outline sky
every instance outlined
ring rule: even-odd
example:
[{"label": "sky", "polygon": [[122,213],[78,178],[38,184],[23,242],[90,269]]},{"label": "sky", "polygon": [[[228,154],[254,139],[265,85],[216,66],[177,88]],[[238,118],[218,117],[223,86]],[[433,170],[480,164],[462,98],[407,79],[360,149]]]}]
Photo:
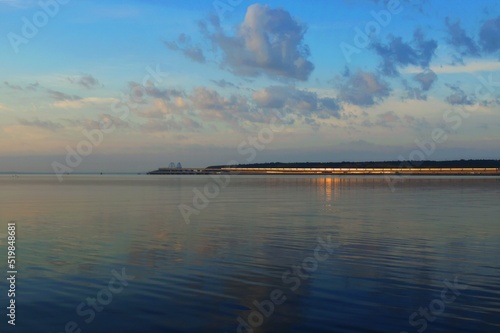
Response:
[{"label": "sky", "polygon": [[0,77],[0,172],[145,172],[179,162],[185,167],[266,162],[298,162],[479,159],[500,159],[500,3],[495,0],[458,1],[438,0],[390,0],[272,1],[258,2],[243,0],[172,1],[148,0],[99,1],[93,0],[0,0]]}]

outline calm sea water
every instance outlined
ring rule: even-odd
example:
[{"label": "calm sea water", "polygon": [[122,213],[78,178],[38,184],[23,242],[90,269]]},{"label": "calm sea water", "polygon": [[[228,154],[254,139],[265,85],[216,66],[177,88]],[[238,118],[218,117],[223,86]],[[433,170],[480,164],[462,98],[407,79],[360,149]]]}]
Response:
[{"label": "calm sea water", "polygon": [[[21,333],[100,332],[382,332],[500,332],[500,178],[462,178],[458,177],[410,178],[391,191],[384,178],[346,177],[232,176],[228,185],[221,188],[210,176],[69,176],[60,184],[54,176],[0,176],[0,232],[5,237],[8,221],[16,221],[17,232],[16,327],[7,324],[7,282],[2,278],[0,331]],[[6,241],[4,237],[1,247],[2,276],[6,276]],[[179,204],[184,204],[184,213],[191,220],[188,224],[179,210]],[[208,191],[210,198],[201,198],[202,191]]]}]

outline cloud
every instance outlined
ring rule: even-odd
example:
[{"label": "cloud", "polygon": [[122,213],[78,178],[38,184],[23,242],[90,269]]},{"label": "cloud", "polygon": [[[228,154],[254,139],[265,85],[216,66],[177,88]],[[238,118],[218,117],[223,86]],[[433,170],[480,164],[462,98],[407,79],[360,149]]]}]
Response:
[{"label": "cloud", "polygon": [[231,88],[235,88],[239,89],[240,88],[236,85],[230,82],[225,80],[226,79],[222,79],[220,80],[211,80],[211,82],[212,82],[217,85],[217,86],[221,88],[225,88],[229,87]]},{"label": "cloud", "polygon": [[[470,61],[466,64],[460,65],[434,65],[428,69],[437,74],[445,74],[468,73],[487,72],[491,72],[500,71],[500,62],[496,61],[490,61],[487,60],[483,61]],[[403,73],[412,74],[417,74],[421,72],[421,68],[411,66],[402,71]]]},{"label": "cloud", "polygon": [[431,87],[433,83],[437,80],[437,76],[432,70],[428,69],[414,76],[413,80],[421,84],[421,89],[424,91],[428,91]]},{"label": "cloud", "polygon": [[42,121],[37,118],[35,118],[31,121],[26,119],[20,118],[19,117],[18,121],[21,125],[26,126],[42,128],[47,130],[54,131],[64,128],[64,126],[58,123],[55,123],[51,121]]},{"label": "cloud", "polygon": [[479,55],[479,49],[474,40],[466,34],[465,30],[461,27],[460,20],[453,22],[447,17],[445,20],[445,24],[449,35],[448,42],[451,45],[463,56],[467,55],[471,55],[475,56]]},{"label": "cloud", "polygon": [[366,72],[360,70],[346,79],[339,87],[339,99],[344,102],[355,105],[368,107],[376,104],[380,101],[389,96],[390,89],[387,83],[383,81],[380,77],[372,73]]},{"label": "cloud", "polygon": [[49,89],[49,90],[46,91],[48,92],[50,97],[55,100],[58,101],[74,101],[79,100],[82,98],[76,95],[70,95],[62,92]]},{"label": "cloud", "polygon": [[[134,83],[129,83],[133,87],[131,93],[136,106],[133,111],[137,116],[154,121],[172,120],[176,124],[164,124],[154,125],[148,122],[148,128],[157,131],[174,130],[180,126],[187,129],[196,129],[202,126],[188,125],[194,121],[201,121],[211,123],[216,125],[227,124],[240,130],[247,130],[252,123],[264,123],[269,121],[275,112],[280,112],[284,121],[290,121],[294,118],[289,116],[297,116],[303,120],[307,117],[315,117],[319,119],[339,118],[342,107],[337,99],[330,97],[319,97],[317,93],[286,86],[272,86],[256,92],[250,97],[240,94],[222,94],[216,90],[203,86],[197,87],[189,92],[174,90],[151,88],[144,87]],[[78,104],[86,101],[75,101],[70,104]],[[63,104],[68,107],[68,101]]]},{"label": "cloud", "polygon": [[256,92],[251,97],[258,107],[264,108],[283,109],[288,113],[292,113],[301,116],[310,116],[315,115],[320,118],[326,119],[331,117],[340,118],[341,106],[337,100],[333,98],[319,98],[316,93],[285,86],[272,86]]},{"label": "cloud", "polygon": [[206,59],[202,49],[198,46],[193,46],[190,39],[186,34],[183,33],[178,36],[177,41],[165,42],[164,43],[167,48],[174,51],[179,51],[183,53],[187,57],[196,62],[205,63]]},{"label": "cloud", "polygon": [[142,104],[147,103],[147,97],[160,98],[165,100],[170,101],[179,97],[184,97],[187,95],[184,91],[176,89],[161,89],[156,86],[152,82],[148,81],[145,85],[132,81],[128,83],[129,92],[128,93],[133,102]]},{"label": "cloud", "polygon": [[155,99],[148,103],[148,106],[143,108],[138,109],[136,112],[140,117],[154,119],[163,119],[173,114],[174,112],[179,110],[181,105],[174,103],[169,103],[163,99],[159,98],[155,98]]},{"label": "cloud", "polygon": [[490,53],[500,50],[500,16],[496,17],[498,18],[487,20],[482,26],[480,30],[479,39],[480,37],[480,43],[484,51]]},{"label": "cloud", "polygon": [[288,78],[306,81],[314,68],[313,63],[308,60],[310,53],[308,46],[304,42],[304,36],[306,32],[306,26],[295,19],[283,8],[272,9],[267,5],[254,4],[248,7],[244,21],[237,28],[236,35],[230,36],[225,34],[217,17],[213,17],[207,22],[201,22],[200,27],[202,32],[212,43],[216,49],[222,51],[224,59],[224,65],[229,67],[234,73],[245,76],[255,77],[261,75],[266,75],[272,78]]},{"label": "cloud", "polygon": [[145,124],[141,124],[140,128],[144,131],[149,133],[154,132],[176,132],[186,130],[198,130],[204,127],[198,122],[190,118],[184,118],[179,120],[172,119],[166,120],[154,120],[150,119]]},{"label": "cloud", "polygon": [[35,91],[39,87],[39,83],[37,82],[30,84],[29,84],[26,86],[22,87],[19,85],[14,85],[9,83],[9,82],[5,81],[4,84],[4,85],[13,90],[24,91]]},{"label": "cloud", "polygon": [[406,125],[411,128],[418,132],[423,133],[428,133],[429,129],[435,128],[427,121],[426,117],[416,118],[414,117],[409,115],[405,115],[404,114],[403,119]]},{"label": "cloud", "polygon": [[421,30],[417,29],[414,33],[413,40],[409,43],[403,41],[401,37],[391,37],[388,43],[385,45],[380,42],[376,42],[372,44],[372,47],[375,51],[382,59],[380,67],[382,74],[389,76],[395,76],[399,75],[399,68],[411,65],[418,66],[422,68],[427,68],[432,58],[437,47],[437,42],[434,40],[426,40]]},{"label": "cloud", "polygon": [[217,119],[225,121],[236,126],[242,120],[248,119],[251,115],[252,110],[246,97],[241,95],[231,95],[228,97],[221,96],[217,91],[203,87],[196,87],[188,98],[191,102],[191,106],[193,110],[197,111],[200,118],[210,121],[217,120]]},{"label": "cloud", "polygon": [[419,100],[427,100],[427,94],[423,92],[422,88],[411,86],[406,79],[402,81],[403,86],[406,91],[407,95],[402,97],[402,100],[410,99]]},{"label": "cloud", "polygon": [[127,128],[127,129],[131,127],[129,123],[119,117],[110,114],[104,113],[100,115],[100,120],[98,123],[99,128],[101,128],[101,122],[103,121],[109,124],[113,124],[116,128]]},{"label": "cloud", "polygon": [[166,100],[169,101],[178,99],[179,97],[182,98],[186,96],[186,94],[184,91],[176,89],[159,89],[156,87],[152,85],[148,85],[145,90],[148,96],[150,96],[156,98],[161,98]]},{"label": "cloud", "polygon": [[340,118],[340,113],[338,112],[342,110],[342,108],[338,100],[334,98],[330,98],[329,97],[325,98],[320,98],[320,108],[327,111],[331,112],[336,118]]},{"label": "cloud", "polygon": [[61,119],[72,126],[83,127],[89,130],[94,129],[102,129],[102,122],[105,122],[113,125],[117,128],[131,128],[130,124],[126,121],[123,120],[118,117],[109,114],[103,113],[99,115],[99,120],[89,119],[90,118],[82,119]]},{"label": "cloud", "polygon": [[195,108],[203,110],[223,110],[228,103],[228,100],[224,99],[217,91],[213,90],[203,87],[197,87],[194,91],[190,98]]},{"label": "cloud", "polygon": [[447,102],[452,105],[471,105],[473,104],[473,100],[457,85],[446,84],[448,88],[449,88],[454,92],[446,98]]},{"label": "cloud", "polygon": [[68,80],[72,83],[88,89],[90,89],[99,86],[99,81],[91,75],[87,74],[76,77],[69,77]]},{"label": "cloud", "polygon": [[[290,92],[295,89],[290,90],[285,87],[273,86],[274,87],[269,87],[263,90],[258,91],[253,94],[253,99],[259,107],[270,108],[284,108],[290,99],[297,100],[298,96],[294,96]],[[301,95],[306,96],[306,93]]]},{"label": "cloud", "polygon": [[[264,123],[269,122],[278,111],[283,122],[291,119],[284,119],[290,114],[300,114],[299,109],[309,109],[306,99],[296,100],[301,104],[293,109],[288,107],[275,109],[267,102],[253,96],[249,98],[246,96],[238,94],[233,94],[225,96],[220,95],[217,91],[204,87],[196,87],[187,98],[189,102],[187,109],[191,111],[190,114],[195,114],[201,119],[208,122],[221,121],[225,122],[233,127],[237,127],[241,130],[247,130],[249,123]],[[275,92],[279,91],[276,88]]]},{"label": "cloud", "polygon": [[387,112],[380,114],[377,115],[376,125],[378,125],[384,127],[392,128],[397,124],[401,122],[401,120],[399,116],[393,111],[387,111]]},{"label": "cloud", "polygon": [[402,81],[403,85],[407,92],[406,98],[412,99],[423,100],[427,100],[427,95],[425,92],[429,91],[431,87],[438,77],[432,70],[428,69],[424,71],[415,75],[412,80],[420,84],[420,87],[414,87],[409,84],[407,80]]},{"label": "cloud", "polygon": [[6,81],[5,80],[4,85],[13,90],[23,90],[23,88],[21,86],[17,85],[13,85]]},{"label": "cloud", "polygon": [[[180,127],[193,129],[200,128],[200,126],[187,126],[196,118],[205,122],[218,123],[225,123],[235,127],[242,129],[243,124],[247,122],[256,123],[261,123],[269,120],[269,116],[263,109],[258,107],[252,100],[245,96],[240,94],[221,95],[217,90],[202,86],[195,88],[190,92],[175,90],[163,90],[152,94],[152,91],[144,90],[142,95],[136,98],[140,103],[134,111],[139,117],[158,120],[175,119]],[[152,99],[148,98],[151,95],[159,96]],[[177,126],[169,125],[171,131]],[[162,125],[163,131],[168,128]],[[150,128],[155,128],[151,123]],[[184,126],[181,122],[187,122]]]},{"label": "cloud", "polygon": [[87,98],[67,99],[59,100],[53,103],[53,106],[57,108],[72,109],[80,109],[85,107],[106,104],[111,105],[120,101],[115,98],[88,97]]}]

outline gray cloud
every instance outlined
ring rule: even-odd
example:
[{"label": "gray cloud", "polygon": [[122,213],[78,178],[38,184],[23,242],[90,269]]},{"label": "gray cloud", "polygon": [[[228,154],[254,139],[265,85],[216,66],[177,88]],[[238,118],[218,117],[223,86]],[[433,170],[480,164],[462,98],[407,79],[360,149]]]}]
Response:
[{"label": "gray cloud", "polygon": [[399,116],[393,111],[388,111],[381,114],[378,114],[377,117],[376,124],[383,127],[392,128],[399,123],[401,123],[401,120]]},{"label": "gray cloud", "polygon": [[420,88],[411,86],[408,82],[407,80],[403,80],[402,83],[407,93],[407,95],[402,97],[403,100],[408,99],[423,100],[427,100],[427,94]]},{"label": "gray cloud", "polygon": [[332,113],[336,118],[340,118],[340,113],[339,113],[342,109],[342,108],[338,100],[334,98],[321,98],[320,101],[320,108],[324,110]]},{"label": "gray cloud", "polygon": [[387,111],[385,112],[377,115],[374,121],[372,121],[368,119],[363,120],[361,123],[362,126],[367,127],[373,127],[378,126],[388,128],[393,128],[397,125],[403,125],[403,122],[401,118],[393,111]]},{"label": "gray cloud", "polygon": [[235,88],[239,89],[240,88],[236,85],[230,82],[225,80],[226,79],[223,79],[219,80],[211,80],[211,82],[212,82],[218,86],[218,87],[223,88]]},{"label": "gray cloud", "polygon": [[421,30],[415,30],[413,40],[408,43],[403,41],[401,37],[391,37],[388,43],[385,45],[380,42],[376,42],[372,44],[372,47],[375,51],[382,59],[380,69],[383,74],[389,76],[395,76],[399,75],[399,68],[411,65],[419,66],[427,69],[437,47],[437,42],[434,40],[426,40]]},{"label": "gray cloud", "polygon": [[389,96],[390,89],[387,83],[383,81],[380,77],[372,73],[361,71],[359,71],[349,77],[339,86],[339,99],[350,104],[361,106],[372,106],[376,104],[380,101]]},{"label": "gray cloud", "polygon": [[220,95],[217,91],[209,89],[205,87],[197,87],[194,91],[189,97],[192,102],[194,107],[201,110],[223,110],[233,103],[230,102],[235,100],[234,98],[226,99]]},{"label": "gray cloud", "polygon": [[44,121],[37,119],[39,118],[34,118],[33,120],[29,120],[21,118],[19,118],[18,121],[21,125],[41,128],[52,131],[56,131],[56,130],[64,128],[64,126],[58,123],[57,123],[50,121]]},{"label": "gray cloud", "polygon": [[254,93],[253,98],[258,106],[268,108],[283,108],[286,106],[291,106],[302,111],[309,111],[317,109],[317,96],[315,93],[299,90],[293,87],[279,86],[272,86]]},{"label": "gray cloud", "polygon": [[188,97],[192,104],[192,108],[197,111],[200,118],[209,121],[217,120],[217,119],[225,121],[237,127],[240,121],[254,117],[252,114],[252,109],[248,102],[247,98],[241,95],[231,95],[228,97],[221,96],[217,91],[203,87],[197,87]]},{"label": "gray cloud", "polygon": [[427,92],[429,91],[433,84],[437,79],[437,76],[432,70],[428,69],[418,74],[413,77],[413,81],[414,81],[420,84],[420,87],[415,87],[410,84],[406,79],[401,81],[407,93],[407,96],[402,99],[407,99],[427,100]]},{"label": "gray cloud", "polygon": [[[212,89],[205,87],[198,87],[190,92],[174,89],[161,89],[154,87],[144,87],[134,82],[129,83],[131,89],[130,94],[137,105],[133,112],[143,118],[154,119],[163,121],[168,118],[174,122],[174,124],[162,125],[154,125],[150,123],[148,128],[158,131],[174,130],[182,125],[185,128],[199,128],[202,126],[196,126],[192,117],[198,117],[207,122],[221,120],[236,126],[241,122],[254,116],[252,107],[248,102],[247,98],[241,95],[231,95],[227,97],[223,96],[218,92]],[[187,122],[184,126],[181,122]]]},{"label": "gray cloud", "polygon": [[445,20],[445,26],[446,24],[448,35],[449,33],[448,43],[454,47],[462,56],[471,55],[475,56],[479,55],[479,49],[475,41],[471,37],[467,36],[465,30],[461,27],[460,20],[453,22],[447,17]]},{"label": "gray cloud", "polygon": [[316,93],[297,89],[293,87],[281,86],[272,86],[256,92],[251,96],[258,107],[278,109],[286,109],[287,113],[294,113],[300,116],[304,116],[308,117],[314,115],[320,118],[325,119],[332,117],[340,118],[340,112],[342,108],[337,100],[333,98],[319,98]]},{"label": "gray cloud", "polygon": [[481,45],[484,51],[490,53],[500,50],[500,16],[496,17],[498,18],[488,20],[482,25],[479,36]]},{"label": "gray cloud", "polygon": [[207,22],[202,22],[200,26],[202,33],[211,41],[214,48],[221,51],[224,57],[223,65],[227,66],[236,74],[253,77],[265,74],[272,78],[290,78],[306,81],[314,68],[313,63],[308,60],[310,53],[308,46],[303,43],[306,27],[295,19],[285,10],[281,8],[273,9],[266,5],[255,4],[248,7],[244,22],[238,26],[236,34],[232,36],[227,35],[223,30],[217,17],[213,17]]},{"label": "gray cloud", "polygon": [[427,68],[434,55],[436,49],[438,45],[437,41],[433,39],[425,40],[424,34],[421,29],[417,28],[414,32],[414,42],[416,46],[418,63],[422,68]]},{"label": "gray cloud", "polygon": [[128,93],[133,102],[143,104],[147,102],[148,97],[160,98],[169,101],[176,97],[185,97],[186,93],[182,90],[170,88],[164,89],[159,88],[151,82],[147,82],[145,86],[139,83],[131,80],[128,84]]},{"label": "gray cloud", "polygon": [[38,89],[40,83],[36,82],[23,87],[19,85],[15,85],[8,83],[10,82],[5,81],[4,84],[7,87],[13,90],[24,91],[34,91]]},{"label": "gray cloud", "polygon": [[472,105],[474,102],[472,98],[471,98],[457,85],[446,84],[448,88],[449,88],[454,92],[446,98],[446,99],[449,104],[456,105]]},{"label": "gray cloud", "polygon": [[91,75],[89,74],[85,74],[77,77],[70,77],[69,76],[68,81],[72,83],[83,87],[89,89],[96,87],[100,85],[99,81]]},{"label": "gray cloud", "polygon": [[187,57],[194,61],[202,63],[206,62],[205,56],[202,49],[198,46],[193,46],[189,37],[183,33],[178,36],[177,41],[168,41],[164,42],[165,46],[169,49],[175,51],[179,51],[183,53]]},{"label": "gray cloud", "polygon": [[145,104],[146,103],[146,99],[148,95],[146,91],[146,86],[145,88],[142,84],[132,81],[128,83],[128,95],[133,103]]},{"label": "gray cloud", "polygon": [[[156,131],[173,131],[180,128],[189,129],[200,129],[201,125],[196,125],[197,120],[209,123],[216,122],[223,122],[241,130],[246,130],[250,124],[265,123],[270,121],[276,112],[281,113],[280,118],[284,122],[291,123],[296,116],[304,121],[308,117],[314,117],[318,119],[340,118],[340,113],[342,109],[340,102],[336,99],[331,97],[323,98],[318,97],[316,93],[285,86],[272,86],[253,93],[252,98],[239,94],[233,94],[223,95],[218,91],[204,86],[195,88],[189,92],[171,89],[163,89],[143,87],[136,83],[130,81],[131,93],[136,104],[133,112],[139,117],[148,119],[147,128]],[[166,122],[173,121],[173,124],[163,124],[153,125],[152,121]]]},{"label": "gray cloud", "polygon": [[413,80],[421,84],[421,89],[424,91],[428,91],[431,87],[433,83],[437,80],[437,76],[432,70],[428,69],[414,76]]},{"label": "gray cloud", "polygon": [[4,85],[13,90],[20,90],[18,91],[24,90],[21,86],[17,85],[13,85],[6,81],[5,80]]},{"label": "gray cloud", "polygon": [[48,95],[55,100],[59,101],[74,100],[78,100],[82,98],[76,95],[70,95],[62,92],[49,89],[46,91],[50,94]]},{"label": "gray cloud", "polygon": [[186,92],[182,90],[169,88],[160,88],[149,82],[144,86],[136,82],[129,82],[129,90],[128,95],[133,104],[132,110],[138,117],[153,119],[164,119],[176,113],[187,110],[189,107]]}]

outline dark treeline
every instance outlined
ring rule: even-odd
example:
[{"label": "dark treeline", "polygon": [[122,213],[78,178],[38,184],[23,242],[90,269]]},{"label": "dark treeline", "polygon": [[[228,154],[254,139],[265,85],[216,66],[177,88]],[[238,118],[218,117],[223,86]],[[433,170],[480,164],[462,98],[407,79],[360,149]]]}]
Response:
[{"label": "dark treeline", "polygon": [[[230,165],[233,167],[258,168],[420,168],[500,168],[500,160],[450,160],[448,161],[377,161],[355,162],[299,162],[283,163],[279,162],[261,163]],[[229,165],[220,165],[216,166],[210,166],[207,168],[214,168],[229,167]]]}]

